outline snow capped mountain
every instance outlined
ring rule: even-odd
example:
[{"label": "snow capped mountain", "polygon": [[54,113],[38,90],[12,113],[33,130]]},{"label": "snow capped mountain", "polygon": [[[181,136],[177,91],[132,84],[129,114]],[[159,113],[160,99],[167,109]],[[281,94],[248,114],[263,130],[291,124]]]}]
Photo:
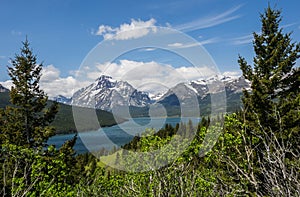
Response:
[{"label": "snow capped mountain", "polygon": [[[182,101],[186,99],[190,99],[194,97],[193,96],[197,95],[197,89],[196,89],[189,83],[179,83],[174,87],[172,88],[161,97],[157,102],[161,101],[167,98],[171,98],[174,99],[173,94],[178,100]],[[171,96],[173,97],[170,97]]]},{"label": "snow capped mountain", "polygon": [[137,90],[126,81],[118,81],[114,80],[109,76],[102,75],[91,84],[87,87],[83,88],[78,91],[74,93],[71,104],[86,107],[90,107],[110,111],[114,108],[128,106],[143,107],[149,105],[151,101],[147,93],[143,92]]},{"label": "snow capped mountain", "polygon": [[235,93],[242,92],[243,88],[244,89],[248,91],[250,91],[250,81],[247,80],[243,77],[237,77],[239,78],[234,78],[223,83],[225,84],[226,91],[234,92]]},{"label": "snow capped mountain", "polygon": [[161,99],[161,97],[165,95],[166,92],[158,92],[160,93],[152,94],[149,93],[149,98],[154,102],[160,99]]},{"label": "snow capped mountain", "polygon": [[159,99],[162,100],[175,92],[183,99],[185,97],[189,97],[192,93],[195,94],[201,98],[205,97],[208,94],[212,93],[216,93],[224,90],[225,88],[226,93],[237,93],[242,92],[243,89],[249,90],[250,86],[250,83],[242,77],[232,77],[219,75],[206,79],[196,80],[186,83],[181,83],[172,88],[164,95]]},{"label": "snow capped mountain", "polygon": [[0,84],[0,92],[9,92],[9,90],[8,89],[4,87]]},{"label": "snow capped mountain", "polygon": [[71,104],[72,98],[70,98],[60,95],[57,96],[52,98],[51,100],[61,103],[69,105]]},{"label": "snow capped mountain", "polygon": [[210,78],[206,79],[197,80],[186,83],[181,83],[172,88],[164,95],[157,101],[157,103],[166,104],[170,104],[174,106],[179,106],[179,104],[191,102],[192,98],[195,98],[195,95],[198,99],[199,103],[207,102],[208,98],[209,98],[210,94],[214,94],[225,91],[228,103],[232,103],[236,106],[240,104],[240,98],[243,89],[250,90],[250,82],[244,79],[244,77],[233,77],[218,75],[219,76],[214,76]]}]

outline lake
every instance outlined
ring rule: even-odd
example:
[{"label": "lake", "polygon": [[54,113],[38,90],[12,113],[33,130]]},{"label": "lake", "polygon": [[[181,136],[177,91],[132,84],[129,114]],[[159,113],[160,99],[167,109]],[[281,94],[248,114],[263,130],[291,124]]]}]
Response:
[{"label": "lake", "polygon": [[[170,124],[174,127],[177,123],[184,122],[188,122],[188,120],[192,120],[193,124],[197,124],[201,118],[191,117],[179,117],[157,118],[144,117],[142,118],[136,118],[130,119],[123,123],[109,127],[100,128],[99,130],[95,131],[80,132],[76,143],[74,147],[77,153],[84,153],[90,151],[96,151],[102,148],[111,149],[115,146],[115,147],[119,147],[131,141],[133,137],[144,132],[146,128],[152,128],[157,131],[165,126],[165,124]],[[71,139],[75,134],[65,134],[63,135],[56,135],[52,137],[48,140],[48,144],[53,144],[57,147],[59,147],[66,141]]]}]

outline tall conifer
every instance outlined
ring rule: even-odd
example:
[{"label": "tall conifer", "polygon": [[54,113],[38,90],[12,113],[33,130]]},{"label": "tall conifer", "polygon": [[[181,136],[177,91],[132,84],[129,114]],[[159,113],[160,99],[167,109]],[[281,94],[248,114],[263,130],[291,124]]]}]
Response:
[{"label": "tall conifer", "polygon": [[8,68],[10,78],[11,77],[13,85],[10,92],[10,101],[12,105],[7,107],[2,113],[3,124],[1,130],[1,138],[3,142],[34,148],[42,147],[46,145],[47,139],[55,134],[53,127],[49,126],[54,119],[58,109],[57,102],[48,107],[47,104],[48,98],[44,91],[40,89],[39,83],[42,69],[42,64],[37,64],[37,59],[30,48],[28,40],[26,39],[21,50],[20,54],[15,56],[15,58],[11,60],[12,66]]},{"label": "tall conifer", "polygon": [[284,33],[282,28],[280,28],[281,16],[281,11],[273,9],[269,6],[261,16],[262,27],[261,28],[261,33],[254,33],[254,39],[253,43],[255,54],[253,61],[253,67],[248,64],[244,58],[240,56],[238,61],[244,77],[251,82],[252,92],[244,91],[243,100],[247,125],[254,130],[261,130],[259,127],[278,132],[285,132],[286,137],[296,134],[295,132],[299,130],[299,124],[300,96],[299,92],[300,86],[300,76],[299,67],[295,66],[297,60],[300,56],[300,43],[293,43],[291,37],[291,33]]}]

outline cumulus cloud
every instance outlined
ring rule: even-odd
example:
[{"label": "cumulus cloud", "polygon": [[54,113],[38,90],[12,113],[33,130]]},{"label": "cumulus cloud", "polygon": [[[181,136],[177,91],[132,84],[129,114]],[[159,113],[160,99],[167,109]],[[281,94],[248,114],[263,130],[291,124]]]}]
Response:
[{"label": "cumulus cloud", "polygon": [[57,79],[58,77],[59,79],[60,72],[57,68],[52,65],[49,65],[45,67],[42,70],[42,76],[41,81],[44,82],[49,82]]},{"label": "cumulus cloud", "polygon": [[58,78],[51,82],[45,83],[41,82],[41,88],[51,97],[62,95],[67,97],[71,97],[76,90],[79,90],[76,88],[81,88],[78,85],[77,81],[71,76],[67,76],[69,77],[62,78]]},{"label": "cumulus cloud", "polygon": [[58,95],[62,95],[67,97],[71,97],[76,90],[87,84],[82,84],[78,83],[76,79],[72,76],[61,77],[60,74],[60,70],[54,66],[53,65],[49,65],[45,67],[44,67],[42,71],[42,76],[40,80],[40,87],[47,93],[49,97],[53,97]]},{"label": "cumulus cloud", "polygon": [[[45,66],[42,71],[42,76],[40,80],[40,86],[47,94],[51,98],[60,95],[71,97],[75,91],[87,86],[102,75],[107,75],[112,77],[117,80],[127,81],[136,88],[140,90],[149,92],[151,94],[155,94],[165,91],[179,83],[209,77],[217,73],[211,68],[207,66],[199,67],[189,67],[183,66],[175,68],[169,64],[165,64],[153,61],[147,62],[128,60],[124,59],[113,63],[109,63],[97,64],[94,69],[87,66],[78,71],[72,72],[78,76],[70,76],[62,77],[59,69],[52,65]],[[12,84],[11,80],[0,82],[5,88],[11,88]]]},{"label": "cumulus cloud", "polygon": [[[88,84],[82,84],[77,82],[75,78],[71,76],[63,77],[60,76],[60,71],[56,67],[52,65],[49,65],[42,68],[42,75],[40,81],[40,88],[45,91],[50,98],[55,96],[62,95],[67,97],[71,97],[75,90],[76,92],[77,88],[79,88]],[[11,80],[8,80],[0,83],[5,87],[9,89],[11,88],[13,84]]]},{"label": "cumulus cloud", "polygon": [[164,64],[153,61],[147,62],[143,62],[128,60],[121,60],[116,63],[111,63],[97,64],[97,68],[98,72],[94,72],[86,73],[87,77],[91,79],[95,79],[101,75],[105,75],[112,76],[114,79],[119,80],[127,81],[136,88],[145,91],[152,93],[160,92],[172,87],[179,83],[206,77],[214,75],[216,73],[209,67],[187,67],[183,66],[175,68],[168,64]]},{"label": "cumulus cloud", "polygon": [[138,20],[132,19],[131,18],[131,23],[126,23],[122,24],[118,27],[114,28],[110,26],[104,25],[100,25],[95,35],[102,36],[106,40],[126,40],[139,38],[144,36],[150,33],[151,32],[156,32],[157,28],[155,26],[156,20],[152,18],[147,21],[143,21],[139,19]]}]

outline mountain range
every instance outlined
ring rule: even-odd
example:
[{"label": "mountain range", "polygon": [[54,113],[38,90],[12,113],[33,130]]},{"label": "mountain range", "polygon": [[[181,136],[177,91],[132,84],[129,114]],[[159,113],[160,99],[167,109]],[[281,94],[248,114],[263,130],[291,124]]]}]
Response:
[{"label": "mountain range", "polygon": [[122,116],[140,116],[149,115],[149,109],[152,108],[152,115],[154,114],[161,115],[161,105],[165,106],[167,116],[180,115],[182,107],[189,108],[192,110],[196,97],[202,114],[210,113],[211,95],[221,93],[225,91],[227,105],[225,110],[229,112],[239,109],[241,105],[241,97],[243,89],[250,90],[250,83],[242,77],[235,77],[219,75],[206,79],[200,79],[184,83],[180,83],[171,88],[167,91],[153,96],[149,96],[149,93],[137,90],[131,84],[126,81],[118,81],[109,76],[102,75],[91,84],[75,92],[72,98],[67,98],[62,96],[56,97],[56,101],[72,105],[100,109],[116,113]]},{"label": "mountain range", "polygon": [[[179,83],[165,92],[161,92],[156,95],[151,95],[147,92],[137,90],[128,81],[118,81],[109,76],[102,75],[89,85],[75,92],[71,98],[69,98],[59,95],[51,99],[63,104],[87,108],[94,108],[114,113],[125,118],[130,117],[149,116],[150,114],[156,116],[177,116],[183,113],[182,109],[190,109],[190,111],[194,111],[196,101],[199,106],[201,115],[210,114],[211,106],[211,96],[220,93],[225,93],[226,97],[226,109],[222,109],[220,110],[230,112],[238,110],[241,106],[241,97],[243,89],[250,90],[250,82],[244,79],[244,77],[237,77],[218,75],[206,79],[202,79]],[[0,92],[8,92],[9,90],[4,87],[0,83]],[[163,106],[165,111],[162,111],[162,104]],[[194,114],[185,114],[188,115],[196,115]]]}]

